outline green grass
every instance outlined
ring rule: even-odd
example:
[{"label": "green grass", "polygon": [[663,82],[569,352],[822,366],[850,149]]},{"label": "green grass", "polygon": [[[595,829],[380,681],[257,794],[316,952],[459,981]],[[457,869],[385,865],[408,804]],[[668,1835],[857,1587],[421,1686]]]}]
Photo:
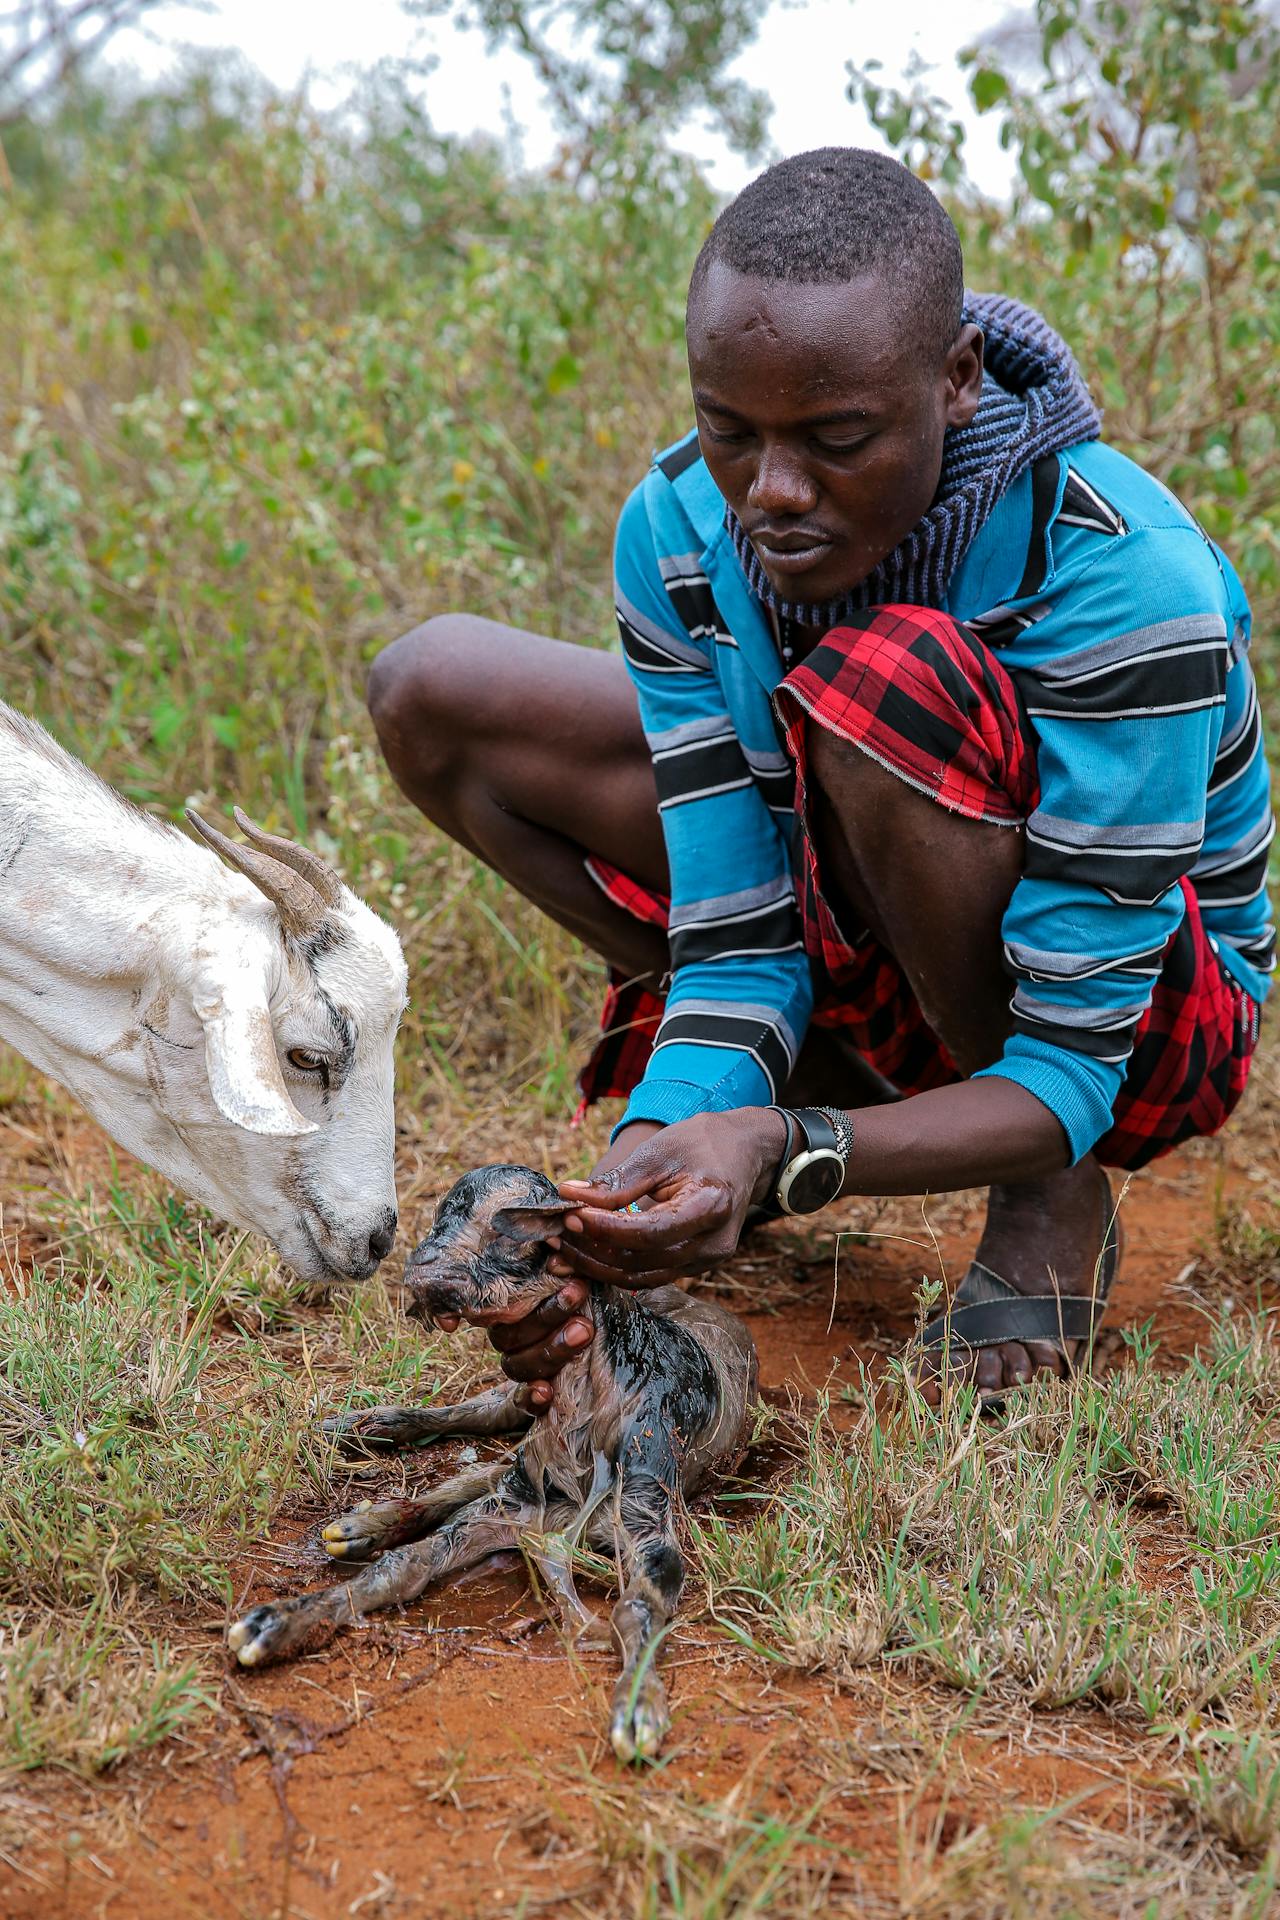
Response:
[{"label": "green grass", "polygon": [[[714,1614],[735,1637],[774,1661],[841,1677],[880,1657],[974,1694],[1015,1696],[1039,1708],[1087,1699],[1119,1705],[1153,1729],[1193,1726],[1206,1707],[1247,1714],[1267,1712],[1280,1659],[1280,1553],[1271,1519],[1280,1454],[1275,1349],[1269,1320],[1222,1315],[1187,1368],[1166,1373],[1151,1342],[1139,1340],[1130,1367],[1066,1393],[1045,1382],[1018,1399],[1004,1424],[983,1422],[970,1391],[956,1393],[939,1418],[926,1407],[900,1372],[840,1442],[818,1424],[794,1475],[774,1495],[745,1497],[697,1524],[697,1538]],[[1156,1544],[1181,1546],[1185,1564],[1172,1584],[1151,1579],[1146,1560]]]},{"label": "green grass", "polygon": [[[585,1166],[601,1128],[564,1132],[603,979],[600,964],[411,812],[383,769],[362,702],[367,665],[380,646],[431,614],[458,606],[595,646],[609,640],[612,523],[650,453],[689,424],[681,339],[684,276],[713,209],[692,171],[620,172],[584,195],[557,178],[513,178],[492,149],[449,147],[393,99],[362,135],[208,75],[133,105],[99,99],[5,143],[16,187],[0,204],[0,626],[3,697],[28,708],[139,803],[175,819],[187,798],[216,813],[234,800],[331,856],[404,933],[413,991],[400,1052],[401,1190],[408,1219],[465,1164],[518,1152],[538,1164]],[[717,1794],[669,1774],[623,1783],[597,1769],[536,1783],[582,1876],[578,1912],[658,1917],[880,1913],[898,1920],[1172,1920],[1180,1914],[1258,1920],[1277,1909],[1280,1368],[1268,1313],[1278,1269],[1272,1190],[1223,1200],[1204,1274],[1220,1307],[1189,1363],[1172,1366],[1141,1331],[1122,1376],[1020,1397],[1005,1424],[983,1424],[962,1394],[936,1419],[911,1395],[864,1406],[850,1432],[814,1424],[778,1486],[744,1489],[697,1516],[683,1643],[705,1590],[711,1647],[745,1686],[810,1674],[845,1699],[875,1695],[857,1735],[814,1734],[804,1788],[756,1773]],[[5,1209],[38,1246],[0,1261],[0,1781],[46,1766],[92,1774],[176,1737],[198,1743],[220,1696],[219,1625],[257,1550],[347,1502],[318,1418],[345,1405],[458,1394],[489,1364],[481,1344],[426,1338],[382,1283],[308,1303],[274,1261],[143,1176],[80,1163],[65,1100],[0,1049],[0,1166],[20,1168]],[[1027,285],[1016,238],[976,231],[975,283],[1004,267],[1100,360],[1112,437],[1147,453],[1224,533],[1237,509],[1255,528],[1262,589],[1274,595],[1274,461],[1265,445],[1244,499],[1216,439],[1185,428],[1179,353],[1129,365],[1123,274]],[[1120,1740],[1137,1811],[1108,1826],[1072,1793],[1038,1787],[952,1819],[981,1741],[1017,1743],[1043,1723],[1069,1752],[1079,1730]],[[1256,650],[1264,696],[1274,701],[1274,646],[1262,606]]]},{"label": "green grass", "polygon": [[[0,1605],[8,1623],[0,1653],[0,1775],[54,1761],[92,1771],[163,1738],[210,1705],[219,1641],[209,1630],[236,1598],[238,1556],[299,1505],[342,1504],[341,1475],[318,1425],[323,1413],[396,1395],[425,1399],[473,1372],[478,1349],[412,1331],[380,1281],[341,1295],[329,1305],[306,1307],[272,1256],[223,1230],[145,1177],[50,1203],[47,1223],[64,1245],[57,1263],[29,1268],[10,1259],[0,1285]],[[176,1621],[207,1623],[181,1653],[170,1647]]]},{"label": "green grass", "polygon": [[0,1641],[0,1777],[52,1765],[87,1773],[99,1772],[178,1733],[186,1724],[204,1716],[215,1704],[213,1691],[203,1683],[199,1661],[183,1660],[168,1643],[104,1623],[101,1615],[91,1612],[70,1621],[49,1616],[27,1629],[19,1612]]}]

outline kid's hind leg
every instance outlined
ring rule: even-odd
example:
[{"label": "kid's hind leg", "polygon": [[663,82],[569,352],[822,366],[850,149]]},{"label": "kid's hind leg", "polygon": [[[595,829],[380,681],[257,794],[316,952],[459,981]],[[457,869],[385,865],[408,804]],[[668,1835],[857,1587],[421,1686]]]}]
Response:
[{"label": "kid's hind leg", "polygon": [[647,1460],[641,1468],[626,1470],[619,1509],[628,1581],[612,1613],[612,1630],[624,1664],[613,1694],[609,1736],[616,1755],[625,1762],[654,1759],[671,1725],[666,1690],[656,1665],[662,1639],[678,1605],[684,1579],[684,1564],[675,1531],[672,1488],[676,1483],[675,1461],[668,1454],[666,1462]]},{"label": "kid's hind leg", "polygon": [[[584,1504],[575,1509],[567,1505],[544,1515],[542,1527],[523,1543],[526,1556],[558,1608],[562,1626],[581,1650],[608,1650],[614,1642],[609,1625],[582,1602],[574,1580],[573,1558],[579,1542],[598,1522],[597,1515],[615,1486],[616,1468],[610,1455],[596,1449],[592,1485]],[[613,1543],[611,1529],[606,1536],[611,1547]]]},{"label": "kid's hind leg", "polygon": [[381,1406],[328,1416],[322,1422],[322,1433],[335,1440],[345,1456],[356,1457],[415,1445],[423,1441],[454,1435],[484,1436],[525,1433],[535,1416],[516,1400],[519,1389],[509,1382],[455,1405],[408,1408]]},{"label": "kid's hind leg", "polygon": [[331,1558],[353,1561],[370,1559],[379,1552],[423,1538],[458,1509],[492,1493],[508,1468],[504,1463],[452,1476],[419,1497],[361,1502],[356,1508],[334,1519],[323,1530],[322,1543]]},{"label": "kid's hind leg", "polygon": [[420,1541],[392,1550],[347,1582],[294,1599],[259,1605],[230,1627],[227,1644],[243,1666],[256,1666],[291,1656],[309,1645],[321,1644],[341,1625],[353,1624],[369,1612],[411,1602],[436,1581],[516,1544],[520,1519],[504,1502],[492,1496],[460,1510],[440,1531]]}]

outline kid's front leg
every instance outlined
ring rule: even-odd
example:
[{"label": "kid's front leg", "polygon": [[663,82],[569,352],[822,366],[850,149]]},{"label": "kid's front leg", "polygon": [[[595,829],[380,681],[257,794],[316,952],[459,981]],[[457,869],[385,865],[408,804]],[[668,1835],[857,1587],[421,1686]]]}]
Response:
[{"label": "kid's front leg", "polygon": [[355,1410],[325,1417],[321,1431],[336,1442],[344,1456],[353,1457],[410,1447],[426,1441],[453,1435],[486,1436],[525,1433],[534,1417],[527,1407],[517,1403],[518,1388],[509,1382],[453,1406],[398,1407],[384,1406]]},{"label": "kid's front leg", "polygon": [[487,1501],[459,1512],[443,1529],[428,1538],[391,1550],[348,1582],[293,1599],[259,1605],[230,1627],[227,1638],[229,1648],[243,1666],[253,1667],[293,1656],[308,1647],[323,1644],[339,1627],[356,1623],[369,1612],[411,1602],[436,1581],[516,1544],[517,1528],[504,1510]]}]

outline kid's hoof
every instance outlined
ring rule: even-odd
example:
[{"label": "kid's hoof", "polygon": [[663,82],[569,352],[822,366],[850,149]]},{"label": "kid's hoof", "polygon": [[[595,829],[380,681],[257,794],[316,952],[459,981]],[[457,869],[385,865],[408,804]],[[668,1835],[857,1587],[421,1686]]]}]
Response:
[{"label": "kid's hoof", "polygon": [[227,1645],[242,1666],[253,1667],[267,1663],[288,1649],[290,1616],[284,1609],[268,1604],[257,1606],[228,1630]]},{"label": "kid's hoof", "polygon": [[376,1503],[365,1500],[354,1509],[330,1522],[321,1535],[324,1547],[332,1557],[347,1560],[367,1560],[384,1550],[420,1539],[441,1516],[441,1507],[430,1500],[395,1499]]},{"label": "kid's hoof", "polygon": [[406,1502],[396,1501],[376,1504],[366,1499],[354,1509],[330,1522],[324,1529],[321,1538],[326,1551],[332,1558],[357,1561],[370,1558],[384,1548],[406,1537],[403,1530]]},{"label": "kid's hoof", "polygon": [[670,1728],[670,1719],[664,1698],[658,1697],[643,1697],[633,1703],[628,1702],[615,1708],[610,1729],[611,1744],[617,1758],[625,1764],[650,1762],[655,1759]]}]

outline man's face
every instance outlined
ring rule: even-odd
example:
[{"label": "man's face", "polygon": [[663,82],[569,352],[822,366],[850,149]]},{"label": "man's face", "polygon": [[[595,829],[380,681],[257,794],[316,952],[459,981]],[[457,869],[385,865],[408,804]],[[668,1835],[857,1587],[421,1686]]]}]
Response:
[{"label": "man's face", "polygon": [[946,357],[929,365],[918,349],[903,345],[893,304],[878,281],[867,277],[844,285],[809,285],[752,278],[714,261],[692,303],[688,326],[689,363],[701,451],[712,476],[744,527],[775,591],[794,602],[819,602],[850,591],[903,540],[932,504],[940,473],[945,429],[972,420],[981,390],[981,334],[964,326]]}]

